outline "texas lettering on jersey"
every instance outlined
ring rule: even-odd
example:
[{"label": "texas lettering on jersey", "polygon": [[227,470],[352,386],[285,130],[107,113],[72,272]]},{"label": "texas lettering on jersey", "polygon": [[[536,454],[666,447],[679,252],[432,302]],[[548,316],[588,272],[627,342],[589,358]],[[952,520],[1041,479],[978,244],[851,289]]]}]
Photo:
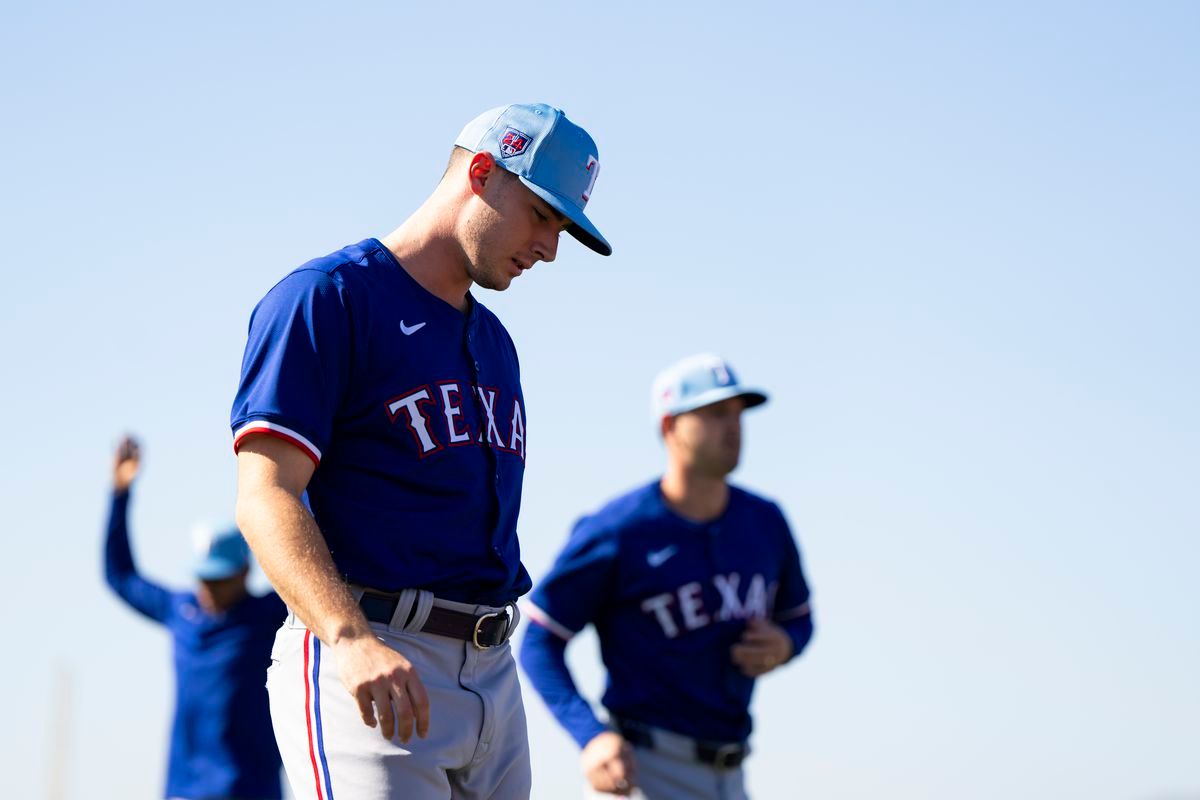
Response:
[{"label": "texas lettering on jersey", "polygon": [[689,582],[670,592],[661,593],[644,599],[640,605],[642,612],[653,615],[667,638],[672,639],[680,635],[681,630],[691,631],[701,629],[715,622],[767,618],[778,588],[778,582],[767,583],[762,574],[752,575],[743,592],[740,588],[741,575],[735,571],[725,575],[713,575],[712,582],[721,599],[721,604],[714,615],[704,604],[704,585],[698,581]]},{"label": "texas lettering on jersey", "polygon": [[[443,451],[446,447],[485,446],[526,459],[526,439],[524,415],[519,397],[505,397],[498,388],[479,386],[463,381],[443,381],[433,385],[424,385],[387,400],[386,409],[392,424],[404,423],[413,438],[421,458]],[[464,412],[464,405],[471,402],[481,413],[481,420],[474,435]]]}]

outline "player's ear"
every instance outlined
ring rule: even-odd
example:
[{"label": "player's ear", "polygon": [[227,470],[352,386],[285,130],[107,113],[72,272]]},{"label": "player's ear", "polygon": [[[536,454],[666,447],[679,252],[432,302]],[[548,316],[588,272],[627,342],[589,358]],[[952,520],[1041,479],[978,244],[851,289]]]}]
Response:
[{"label": "player's ear", "polygon": [[469,185],[473,194],[481,196],[488,181],[493,179],[496,174],[497,166],[492,155],[486,152],[477,152],[472,157],[468,166]]},{"label": "player's ear", "polygon": [[667,435],[674,427],[674,417],[669,415],[664,415],[660,420],[660,435],[663,440],[666,441]]}]

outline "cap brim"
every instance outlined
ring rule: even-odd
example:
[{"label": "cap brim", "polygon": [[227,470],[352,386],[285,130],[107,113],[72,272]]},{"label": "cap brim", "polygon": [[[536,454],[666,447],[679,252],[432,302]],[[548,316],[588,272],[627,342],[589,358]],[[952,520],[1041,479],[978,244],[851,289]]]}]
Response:
[{"label": "cap brim", "polygon": [[716,388],[691,398],[685,403],[664,410],[664,414],[675,415],[690,411],[735,397],[742,397],[745,401],[745,408],[749,409],[765,404],[769,397],[761,390],[732,386]]},{"label": "cap brim", "polygon": [[612,247],[580,208],[559,195],[541,187],[522,176],[517,175],[523,184],[573,223],[567,230],[575,238],[583,244],[601,255],[608,256],[612,254]]},{"label": "cap brim", "polygon": [[248,564],[239,564],[223,559],[205,558],[195,565],[194,576],[200,580],[222,580],[234,576],[245,568]]}]

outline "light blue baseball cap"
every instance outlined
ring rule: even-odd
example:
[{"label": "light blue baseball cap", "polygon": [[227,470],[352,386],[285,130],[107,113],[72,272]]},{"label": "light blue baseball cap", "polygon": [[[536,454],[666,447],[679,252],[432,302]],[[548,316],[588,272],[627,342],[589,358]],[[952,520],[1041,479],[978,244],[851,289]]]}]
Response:
[{"label": "light blue baseball cap", "polygon": [[193,567],[194,576],[200,580],[219,580],[231,577],[247,567],[249,563],[249,548],[236,526],[213,532],[198,531],[195,535],[197,548],[199,552]]},{"label": "light blue baseball cap", "polygon": [[659,373],[652,385],[652,409],[656,419],[679,414],[734,397],[741,397],[745,399],[747,409],[764,404],[768,396],[761,390],[744,386],[738,380],[730,365],[718,356],[706,353],[690,356],[679,361]]},{"label": "light blue baseball cap", "polygon": [[545,104],[514,104],[489,110],[469,122],[456,139],[454,144],[473,152],[489,152],[500,166],[519,177],[523,184],[573,223],[567,230],[583,244],[602,255],[611,255],[612,248],[584,212],[595,185],[599,170],[598,150],[593,139],[584,129],[571,122],[561,110]]}]

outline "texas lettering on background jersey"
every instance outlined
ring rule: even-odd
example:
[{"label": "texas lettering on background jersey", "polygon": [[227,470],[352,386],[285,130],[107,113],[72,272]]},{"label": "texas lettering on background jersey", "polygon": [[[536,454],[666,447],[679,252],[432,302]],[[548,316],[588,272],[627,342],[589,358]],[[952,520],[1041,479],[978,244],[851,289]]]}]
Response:
[{"label": "texas lettering on background jersey", "polygon": [[681,631],[696,631],[714,623],[734,620],[765,619],[774,608],[775,596],[778,589],[778,581],[767,582],[762,574],[753,574],[740,595],[741,575],[737,572],[711,576],[711,586],[719,593],[720,605],[715,611],[705,603],[705,584],[700,581],[691,581],[672,591],[656,594],[643,600],[640,605],[642,611],[653,615],[667,638],[672,639],[680,635]]},{"label": "texas lettering on background jersey", "polygon": [[[519,396],[506,396],[500,389],[474,385],[467,381],[445,381],[412,389],[387,401],[386,410],[392,423],[406,425],[422,458],[441,452],[444,448],[485,444],[497,450],[513,454],[525,460],[525,428],[524,415]],[[471,402],[481,413],[482,420],[474,425],[474,432],[465,412],[466,402]]]}]

